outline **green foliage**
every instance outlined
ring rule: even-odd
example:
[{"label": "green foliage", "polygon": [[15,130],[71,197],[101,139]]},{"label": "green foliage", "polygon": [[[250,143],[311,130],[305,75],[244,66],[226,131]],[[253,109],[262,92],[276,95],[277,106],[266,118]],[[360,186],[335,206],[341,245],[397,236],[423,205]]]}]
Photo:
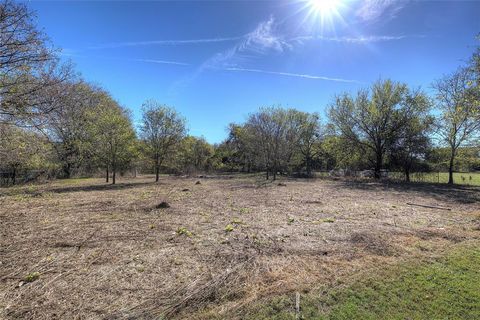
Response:
[{"label": "green foliage", "polygon": [[38,272],[33,272],[29,273],[29,274],[25,276],[24,280],[26,281],[24,282],[33,282],[40,278],[40,273]]},{"label": "green foliage", "polygon": [[174,109],[159,103],[153,100],[149,100],[142,105],[143,115],[141,129],[141,136],[144,143],[144,151],[153,162],[156,175],[156,181],[159,181],[159,173],[161,165],[167,160],[172,158],[174,149],[180,144],[186,133],[185,119],[178,114]]},{"label": "green foliage", "polygon": [[136,143],[136,135],[131,122],[130,117],[127,111],[119,106],[108,94],[104,93],[102,96],[101,103],[94,108],[89,113],[89,118],[88,127],[93,157],[98,165],[112,171],[112,183],[115,183],[115,175],[118,170],[128,167],[131,162],[138,155],[138,149]]},{"label": "green foliage", "polygon": [[[359,149],[360,153],[367,158],[370,164],[375,170],[375,175],[378,179],[389,149],[394,146],[410,155],[414,152],[408,149],[408,146],[417,144],[408,137],[413,134],[412,130],[414,123],[421,122],[421,117],[427,113],[429,108],[429,101],[423,92],[409,90],[406,84],[386,80],[375,82],[369,90],[361,90],[357,92],[356,96],[346,93],[337,96],[329,108],[329,117],[336,133],[355,149]],[[425,131],[423,127],[419,127],[420,134]]]},{"label": "green foliage", "polygon": [[188,229],[184,227],[179,227],[181,228],[177,229],[176,233],[179,235],[184,235],[188,237],[194,236],[193,235],[193,233],[188,230]]},{"label": "green foliage", "polygon": [[237,218],[233,218],[231,222],[232,224],[239,225],[244,224],[244,223],[241,219]]},{"label": "green foliage", "polygon": [[234,229],[233,225],[229,224],[225,227],[224,231],[225,229],[225,232],[232,232]]},{"label": "green foliage", "polygon": [[[329,169],[344,169],[359,170],[362,168],[367,168],[368,166],[367,158],[361,148],[343,137],[334,135],[328,135],[321,144],[324,161],[324,168]],[[366,153],[369,153],[368,149]]]},{"label": "green foliage", "polygon": [[10,172],[12,175],[12,182],[15,183],[15,176],[19,171],[26,170],[48,170],[54,168],[55,165],[51,147],[43,137],[31,131],[9,125],[0,124],[0,171]]},{"label": "green foliage", "polygon": [[181,140],[174,155],[169,161],[168,166],[175,169],[175,171],[187,173],[202,171],[207,171],[215,166],[212,158],[215,152],[214,147],[207,142],[203,136],[199,138],[192,136],[187,136]]}]

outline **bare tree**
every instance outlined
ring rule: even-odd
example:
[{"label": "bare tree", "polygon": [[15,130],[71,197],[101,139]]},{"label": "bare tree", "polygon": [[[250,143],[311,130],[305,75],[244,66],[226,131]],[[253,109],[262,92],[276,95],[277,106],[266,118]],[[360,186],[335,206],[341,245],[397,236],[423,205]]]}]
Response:
[{"label": "bare tree", "polygon": [[453,73],[442,78],[434,83],[438,107],[440,114],[438,121],[438,134],[442,143],[447,145],[450,149],[449,164],[449,178],[448,183],[453,185],[453,170],[456,156],[459,148],[468,144],[473,141],[478,134],[480,128],[479,113],[478,94],[475,87],[474,75],[469,68],[460,68]]},{"label": "bare tree", "polygon": [[159,179],[160,168],[162,164],[170,154],[173,148],[179,144],[186,134],[185,119],[178,114],[174,109],[160,104],[152,99],[143,104],[143,119],[141,127],[141,136],[147,147],[147,152],[153,161],[157,183]]},{"label": "bare tree", "polygon": [[256,150],[255,153],[258,164],[266,170],[266,179],[268,179],[271,172],[275,181],[278,171],[286,172],[289,168],[290,162],[293,156],[298,150],[300,143],[303,121],[302,113],[293,109],[285,109],[277,107],[270,107],[268,108],[263,108],[258,112],[250,115],[244,127],[250,132],[250,136],[256,138],[249,141],[253,144],[252,149]]},{"label": "bare tree", "polygon": [[63,81],[71,75],[71,68],[67,65],[61,66],[55,54],[55,50],[48,45],[48,40],[44,34],[37,30],[34,21],[34,14],[23,4],[8,0],[3,0],[0,4],[0,122],[22,123],[50,111],[52,95],[39,94],[50,86]]}]

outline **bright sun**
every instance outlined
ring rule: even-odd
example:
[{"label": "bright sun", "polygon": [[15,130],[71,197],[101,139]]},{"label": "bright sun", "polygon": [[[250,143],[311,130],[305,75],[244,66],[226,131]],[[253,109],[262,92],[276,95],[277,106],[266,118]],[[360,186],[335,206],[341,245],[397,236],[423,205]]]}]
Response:
[{"label": "bright sun", "polygon": [[323,16],[327,16],[336,13],[337,10],[339,5],[340,0],[309,0],[310,5],[312,9],[318,13]]},{"label": "bright sun", "polygon": [[306,19],[316,23],[321,28],[322,32],[326,29],[334,29],[334,21],[340,20],[340,22],[344,22],[340,12],[345,6],[345,0],[303,0],[305,3],[304,9],[308,10],[307,11]]}]

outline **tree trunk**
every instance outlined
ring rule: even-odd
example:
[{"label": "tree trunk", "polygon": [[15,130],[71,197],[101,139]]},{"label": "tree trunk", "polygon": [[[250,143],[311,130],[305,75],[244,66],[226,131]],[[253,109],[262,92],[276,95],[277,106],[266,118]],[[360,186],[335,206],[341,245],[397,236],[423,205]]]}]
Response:
[{"label": "tree trunk", "polygon": [[156,180],[154,181],[158,182],[159,180],[159,172],[160,166],[159,159],[158,155],[155,160],[155,168]]},{"label": "tree trunk", "polygon": [[452,150],[449,165],[449,175],[448,184],[453,184],[453,170],[455,154],[455,150],[453,148]]},{"label": "tree trunk", "polygon": [[308,156],[306,158],[306,171],[308,176],[311,176],[311,158],[312,157]]},{"label": "tree trunk", "polygon": [[374,174],[375,179],[380,179],[381,177],[381,172],[383,156],[381,152],[379,151],[377,151],[376,157],[376,161],[375,165]]},{"label": "tree trunk", "polygon": [[273,175],[273,181],[275,181],[276,180],[277,170],[278,169],[274,168]]},{"label": "tree trunk", "polygon": [[12,184],[15,185],[16,183],[16,173],[17,171],[15,167],[14,166],[12,173]]},{"label": "tree trunk", "polygon": [[67,163],[67,164],[63,166],[64,178],[68,178],[67,179],[71,177],[71,167],[70,163]]},{"label": "tree trunk", "polygon": [[109,168],[107,164],[106,171],[106,183],[110,182],[109,181]]},{"label": "tree trunk", "polygon": [[115,185],[116,183],[116,165],[113,165],[112,170],[112,184]]},{"label": "tree trunk", "polygon": [[405,168],[405,180],[406,182],[410,182],[410,172],[409,168]]},{"label": "tree trunk", "polygon": [[266,171],[266,180],[269,180],[269,168],[267,168]]}]

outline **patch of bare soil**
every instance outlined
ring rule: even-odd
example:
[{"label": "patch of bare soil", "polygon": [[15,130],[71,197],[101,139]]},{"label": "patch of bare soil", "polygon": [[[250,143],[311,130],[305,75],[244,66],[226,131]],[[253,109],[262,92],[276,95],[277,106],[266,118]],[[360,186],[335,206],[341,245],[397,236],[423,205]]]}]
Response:
[{"label": "patch of bare soil", "polygon": [[122,181],[116,186],[105,185],[97,179],[61,181],[44,185],[0,189],[0,319],[68,319],[73,318],[106,319],[131,318],[137,319],[178,318],[207,318],[213,315],[241,318],[243,307],[274,295],[299,291],[306,292],[315,288],[344,281],[353,275],[403,261],[437,254],[455,243],[480,239],[479,189],[420,185],[410,185],[319,180],[286,180],[268,184],[256,176],[209,176],[208,178],[168,177],[155,184],[151,176]]}]

